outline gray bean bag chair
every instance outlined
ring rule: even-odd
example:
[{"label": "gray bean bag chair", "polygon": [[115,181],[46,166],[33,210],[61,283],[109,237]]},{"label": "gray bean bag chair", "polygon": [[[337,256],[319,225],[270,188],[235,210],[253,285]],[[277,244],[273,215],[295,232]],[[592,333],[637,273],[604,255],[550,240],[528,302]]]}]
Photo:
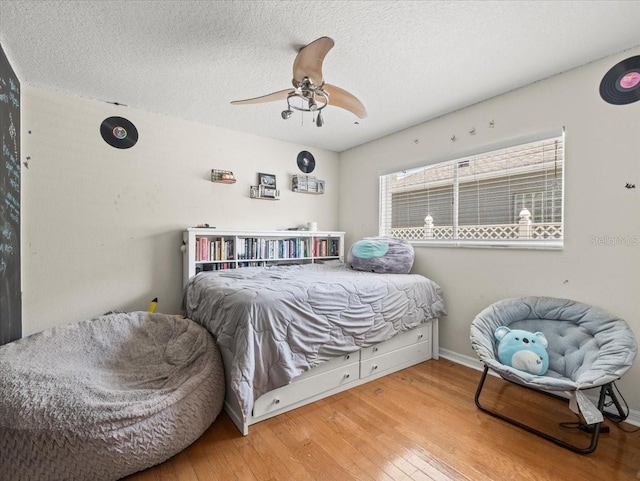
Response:
[{"label": "gray bean bag chair", "polygon": [[48,481],[115,480],[162,462],[194,442],[210,425],[221,411],[224,397],[224,374],[220,354],[211,335],[195,322],[169,315],[135,312],[106,315],[95,319],[50,329],[0,347],[0,478],[15,481]]}]

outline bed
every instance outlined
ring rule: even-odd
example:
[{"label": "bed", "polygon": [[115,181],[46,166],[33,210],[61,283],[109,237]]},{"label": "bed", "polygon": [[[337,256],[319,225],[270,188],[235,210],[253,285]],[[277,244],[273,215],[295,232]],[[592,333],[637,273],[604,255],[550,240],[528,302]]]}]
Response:
[{"label": "bed", "polygon": [[251,424],[387,374],[437,356],[438,319],[446,313],[441,289],[435,282],[418,274],[377,274],[352,270],[339,260],[323,263],[266,267],[256,267],[204,272],[190,278],[185,288],[184,307],[186,316],[206,327],[216,340],[222,354],[227,383],[225,409],[241,432],[246,435]]}]

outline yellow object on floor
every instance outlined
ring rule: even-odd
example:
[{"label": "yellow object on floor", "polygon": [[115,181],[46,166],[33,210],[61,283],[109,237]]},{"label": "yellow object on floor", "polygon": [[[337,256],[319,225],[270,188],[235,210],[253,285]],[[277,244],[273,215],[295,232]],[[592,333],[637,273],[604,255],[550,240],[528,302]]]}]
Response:
[{"label": "yellow object on floor", "polygon": [[157,306],[158,302],[158,298],[154,298],[149,305],[148,310],[148,312],[153,313],[156,311]]}]

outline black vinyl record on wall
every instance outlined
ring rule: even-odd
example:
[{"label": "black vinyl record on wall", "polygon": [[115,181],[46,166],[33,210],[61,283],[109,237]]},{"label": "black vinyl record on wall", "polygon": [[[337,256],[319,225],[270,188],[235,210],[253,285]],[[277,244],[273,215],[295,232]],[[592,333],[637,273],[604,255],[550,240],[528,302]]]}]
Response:
[{"label": "black vinyl record on wall", "polygon": [[607,102],[616,105],[628,104],[640,100],[640,55],[625,59],[612,67],[605,75],[602,80],[600,86],[600,96]]},{"label": "black vinyl record on wall", "polygon": [[310,152],[306,151],[301,151],[297,157],[297,164],[300,170],[305,174],[310,173],[314,170],[315,166],[315,161],[314,157]]},{"label": "black vinyl record on wall", "polygon": [[109,117],[103,121],[100,127],[100,133],[105,142],[116,148],[123,149],[127,149],[134,146],[138,139],[138,132],[133,123],[126,119],[121,117]]}]

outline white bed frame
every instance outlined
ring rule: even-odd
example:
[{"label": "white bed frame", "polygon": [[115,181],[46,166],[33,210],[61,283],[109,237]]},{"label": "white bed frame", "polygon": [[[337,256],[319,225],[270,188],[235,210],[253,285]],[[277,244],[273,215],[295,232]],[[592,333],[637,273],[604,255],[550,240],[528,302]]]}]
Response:
[{"label": "white bed frame", "polygon": [[[226,379],[225,410],[242,433],[248,435],[248,426],[337,393],[368,382],[391,373],[433,358],[437,359],[439,351],[438,336],[438,319],[424,323],[410,331],[398,335],[384,342],[323,363],[291,381],[288,385],[266,393],[255,401],[251,415],[244,416],[234,393],[229,386],[230,377],[226,367],[232,365],[229,352],[221,349],[225,368]],[[204,237],[215,239],[225,238],[232,239],[236,246],[242,244],[244,238],[278,239],[294,237],[314,239],[339,239],[339,250],[337,255],[324,258],[309,257],[295,260],[302,263],[316,262],[320,259],[344,259],[344,232],[320,232],[298,231],[294,233],[287,231],[231,231],[212,229],[191,228],[183,233],[184,273],[185,286],[190,277],[196,274],[196,253],[197,239]],[[215,264],[219,262],[228,262],[237,266],[238,258],[228,261],[208,261],[203,264]],[[290,263],[292,259],[280,259],[279,261]],[[233,255],[238,255],[235,247]]]},{"label": "white bed frame", "polygon": [[[287,385],[264,394],[255,401],[252,414],[248,416],[243,415],[235,395],[229,385],[229,376],[226,372],[225,410],[242,434],[247,436],[249,426],[299,407],[373,380],[386,375],[430,359],[439,359],[438,320],[434,319],[381,343],[326,362],[312,369],[293,380]],[[227,353],[223,352],[223,361],[225,366],[231,366],[231,361]]]}]

